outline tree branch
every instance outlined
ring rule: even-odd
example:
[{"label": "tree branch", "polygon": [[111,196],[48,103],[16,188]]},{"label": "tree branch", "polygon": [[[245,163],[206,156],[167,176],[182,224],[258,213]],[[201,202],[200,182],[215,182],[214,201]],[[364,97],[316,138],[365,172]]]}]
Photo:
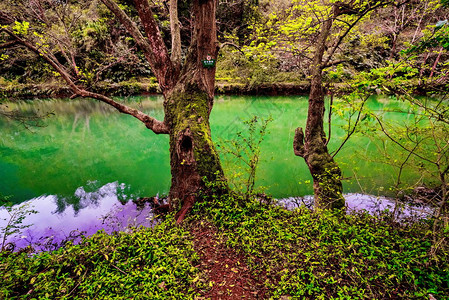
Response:
[{"label": "tree branch", "polygon": [[74,93],[82,97],[86,97],[93,98],[110,105],[122,113],[130,115],[144,123],[147,128],[152,130],[155,134],[165,134],[169,133],[169,130],[165,123],[157,120],[144,113],[139,110],[130,107],[116,101],[104,95],[90,92],[78,86],[71,80],[70,76],[59,62],[55,61],[28,41],[21,38],[6,28],[1,28],[0,31],[4,31],[19,43],[38,55],[40,56],[56,70],[67,83]]},{"label": "tree branch", "polygon": [[[334,16],[335,18],[340,15],[347,14],[358,14],[357,19],[351,24],[349,24],[347,30],[341,35],[339,37],[336,43],[330,52],[326,60],[323,65],[327,65],[336,51],[339,47],[343,40],[349,33],[352,29],[366,14],[375,9],[394,1],[379,1],[376,5],[372,6],[369,5],[360,10],[354,10],[349,8],[345,6],[343,10],[342,7],[338,7],[338,1],[334,6],[333,10],[335,14]],[[401,6],[411,0],[405,0],[397,5]]]},{"label": "tree branch", "polygon": [[219,45],[219,50],[220,50],[227,46],[231,46],[235,48],[240,52],[243,54],[246,54],[242,51],[241,47],[240,47],[234,43],[230,42],[224,42]]},{"label": "tree branch", "polygon": [[[166,46],[164,42],[157,23],[148,1],[149,0],[133,0],[146,34],[153,56],[153,61],[149,62],[152,64],[153,72],[155,73],[162,91],[173,87],[178,75],[175,71]],[[101,0],[104,1],[112,1],[110,0]]]},{"label": "tree branch", "polygon": [[14,18],[10,16],[10,15],[3,11],[0,11],[0,25],[6,25],[10,24],[14,22]]},{"label": "tree branch", "polygon": [[368,11],[366,11],[356,19],[353,23],[349,25],[347,29],[343,34],[339,36],[339,38],[329,54],[327,59],[326,60],[322,65],[328,65],[334,54],[340,45],[343,40],[349,33],[356,24],[365,16]]},{"label": "tree branch", "polygon": [[[362,111],[365,104],[368,99],[369,99],[370,95],[369,95],[365,97],[365,98],[362,102],[360,109],[359,109],[355,124],[354,125],[351,131],[347,133],[347,135],[342,143],[332,156],[334,158],[339,152],[343,147],[345,144],[354,133],[360,121]],[[349,121],[350,121],[352,116],[351,114]],[[349,125],[350,127],[350,122]]]},{"label": "tree branch", "polygon": [[400,143],[395,139],[387,132],[379,118],[375,115],[375,117],[377,121],[380,126],[382,131],[391,141],[399,146],[399,147],[408,152],[411,153],[417,157],[434,165],[436,165],[436,163],[418,154],[412,150],[409,149]]},{"label": "tree branch", "polygon": [[172,40],[171,55],[171,60],[177,73],[180,71],[182,63],[181,41],[180,26],[180,22],[178,16],[178,0],[170,0],[169,15],[170,13],[170,24]]},{"label": "tree branch", "polygon": [[10,48],[12,46],[18,43],[16,40],[14,40],[12,41],[6,42],[2,44],[0,44],[0,49]]},{"label": "tree branch", "polygon": [[332,135],[332,118],[333,108],[334,94],[332,90],[331,92],[329,105],[328,122],[328,135],[327,142],[326,140],[325,146],[327,146],[331,139]]},{"label": "tree branch", "polygon": [[323,69],[333,66],[349,61],[347,60],[338,60],[334,61],[330,62],[330,61],[325,64],[321,65],[322,70]]},{"label": "tree branch", "polygon": [[121,8],[112,0],[101,0],[107,7],[117,18],[121,24],[125,27],[129,34],[131,35],[142,50],[154,73],[159,83],[160,89],[164,92],[173,86],[173,79],[170,75],[172,70],[172,65],[165,45],[163,42],[159,29],[155,21],[147,0],[135,0],[136,8],[137,8],[149,40],[144,37],[137,26]]}]

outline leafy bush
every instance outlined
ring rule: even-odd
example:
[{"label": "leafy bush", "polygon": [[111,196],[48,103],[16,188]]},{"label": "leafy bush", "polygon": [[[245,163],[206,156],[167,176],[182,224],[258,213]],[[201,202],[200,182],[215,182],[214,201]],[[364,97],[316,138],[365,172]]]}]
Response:
[{"label": "leafy bush", "polygon": [[174,299],[192,299],[195,295],[193,280],[197,274],[197,270],[192,264],[199,259],[194,251],[189,234],[181,228],[173,225],[172,218],[152,228],[140,228],[131,234],[121,233],[110,235],[100,232],[89,238],[85,238],[80,245],[69,245],[52,253],[44,252],[30,257],[27,253],[12,253],[4,252],[0,253],[0,271],[2,278],[0,285],[0,299],[7,299],[15,298],[24,299]]}]

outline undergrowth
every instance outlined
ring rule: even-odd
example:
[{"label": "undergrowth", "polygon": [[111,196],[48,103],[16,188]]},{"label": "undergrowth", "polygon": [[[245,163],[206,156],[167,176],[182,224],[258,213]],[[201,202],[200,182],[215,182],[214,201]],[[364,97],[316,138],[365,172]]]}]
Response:
[{"label": "undergrowth", "polygon": [[266,285],[272,299],[429,299],[431,295],[437,299],[449,299],[449,259],[447,255],[449,231],[440,232],[442,242],[433,256],[429,254],[432,246],[432,234],[430,221],[405,224],[394,223],[388,218],[373,217],[365,213],[346,215],[336,211],[324,211],[315,213],[305,208],[291,211],[256,200],[234,195],[219,196],[212,194],[209,200],[198,202],[191,215],[183,226],[176,226],[171,215],[164,221],[152,228],[136,230],[130,234],[118,233],[110,235],[100,232],[91,237],[84,239],[80,245],[69,244],[56,251],[35,254],[0,252],[0,299],[195,299],[198,295],[201,272],[195,267],[199,259],[193,247],[192,236],[189,231],[197,219],[207,219],[214,224],[229,246],[246,257],[246,262],[254,276]]},{"label": "undergrowth", "polygon": [[84,239],[80,245],[68,245],[52,253],[48,252],[39,253],[32,256],[26,253],[14,253],[4,252],[0,253],[0,299],[194,299],[196,294],[193,281],[199,271],[192,264],[198,260],[198,255],[194,252],[192,241],[188,232],[175,225],[171,218],[152,228],[141,228],[130,234],[120,233],[110,235],[100,232],[88,238]]},{"label": "undergrowth", "polygon": [[264,280],[274,299],[342,299],[429,299],[430,294],[438,299],[449,299],[449,259],[447,255],[449,232],[440,233],[446,237],[445,244],[440,246],[437,255],[432,257],[429,253],[432,245],[432,234],[428,223],[422,222],[407,224],[394,223],[388,218],[373,217],[366,213],[346,215],[339,212],[324,211],[315,213],[305,208],[294,211],[288,211],[280,207],[264,205],[257,200],[247,201],[233,197],[217,198],[213,205],[207,204],[197,206],[197,213],[202,212],[214,223],[227,241],[228,246],[245,254],[248,263],[255,275]]}]

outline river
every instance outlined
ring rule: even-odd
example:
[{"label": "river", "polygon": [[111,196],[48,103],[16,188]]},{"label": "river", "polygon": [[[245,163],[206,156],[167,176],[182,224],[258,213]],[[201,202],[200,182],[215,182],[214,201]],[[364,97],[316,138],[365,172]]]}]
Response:
[{"label": "river", "polygon": [[[81,228],[80,224],[106,223],[104,217],[114,211],[119,215],[140,215],[132,204],[124,205],[128,200],[143,196],[163,195],[168,192],[170,183],[168,136],[154,134],[138,121],[129,116],[120,114],[98,101],[53,99],[47,100],[21,101],[7,104],[13,109],[25,112],[51,113],[52,115],[44,120],[44,126],[26,128],[18,123],[0,117],[0,194],[7,196],[16,204],[30,201],[40,213],[29,217],[27,221],[34,225],[26,230],[41,227],[41,231],[65,227],[64,236],[77,229],[91,233],[106,226],[96,225],[89,229],[85,226]],[[267,126],[268,131],[261,146],[261,158],[257,173],[256,186],[277,198],[298,197],[312,194],[311,178],[302,158],[294,156],[292,146],[295,127],[304,126],[307,113],[307,98],[303,96],[264,97],[244,96],[217,96],[211,116],[211,128],[214,141],[220,145],[230,145],[229,140],[236,140],[236,132],[245,132],[249,129],[242,122],[255,116],[274,119]],[[378,159],[382,154],[378,145],[368,137],[359,134],[353,136],[335,158],[343,169],[345,193],[360,193],[374,195],[390,195],[389,188],[395,184],[398,169]],[[162,100],[160,96],[125,98],[121,100],[141,109],[159,119],[163,119]],[[246,176],[242,165],[237,158],[222,154],[223,163],[227,176],[239,189]],[[337,149],[347,132],[342,128],[347,122],[336,115],[332,123],[332,136],[329,146],[330,151]],[[392,110],[403,104],[381,97],[375,97],[368,102],[372,110],[380,111]],[[402,182],[417,182],[422,175],[410,168],[403,172]],[[4,228],[9,216],[4,209],[0,211],[0,228]],[[122,218],[119,225],[108,228],[112,231],[135,221]],[[388,117],[396,120],[407,119],[407,114],[389,113]],[[397,151],[393,145],[382,144],[383,148]],[[26,235],[22,234],[22,240],[27,241],[33,233]],[[138,224],[152,221],[144,217]]]}]

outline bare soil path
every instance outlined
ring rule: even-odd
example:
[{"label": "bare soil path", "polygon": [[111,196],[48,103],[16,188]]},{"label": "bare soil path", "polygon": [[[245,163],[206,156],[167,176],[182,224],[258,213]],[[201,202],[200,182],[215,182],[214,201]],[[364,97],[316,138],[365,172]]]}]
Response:
[{"label": "bare soil path", "polygon": [[252,275],[245,261],[245,257],[226,246],[226,242],[218,237],[216,228],[211,224],[203,222],[199,222],[197,226],[193,226],[192,233],[194,237],[194,245],[195,249],[200,256],[200,263],[197,267],[205,274],[208,279],[208,283],[204,283],[209,287],[199,291],[205,299],[217,300],[220,299],[265,299],[265,295],[267,291],[262,281]]}]

